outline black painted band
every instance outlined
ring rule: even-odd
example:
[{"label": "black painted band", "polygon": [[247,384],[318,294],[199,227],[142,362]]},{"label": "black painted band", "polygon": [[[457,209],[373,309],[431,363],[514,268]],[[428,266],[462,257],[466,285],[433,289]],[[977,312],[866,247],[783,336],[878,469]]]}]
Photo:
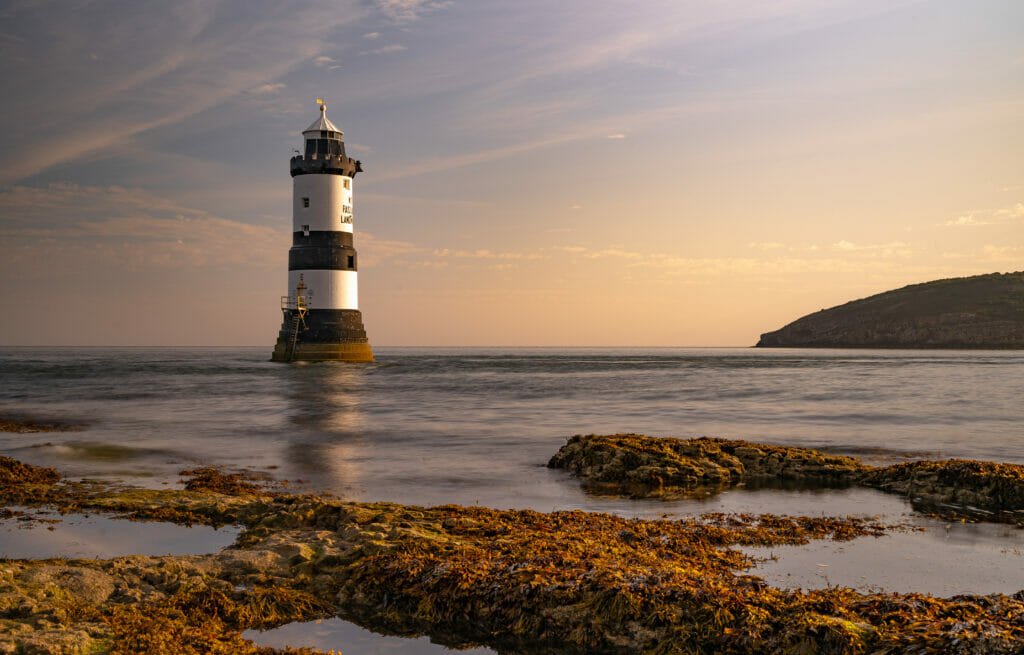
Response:
[{"label": "black painted band", "polygon": [[357,257],[355,249],[350,247],[294,247],[289,250],[289,271],[302,270],[357,270]]},{"label": "black painted band", "polygon": [[357,173],[362,171],[361,162],[347,157],[329,157],[313,159],[308,157],[296,156],[291,158],[290,171],[292,177],[305,174],[333,174],[346,176],[354,178]]},{"label": "black painted band", "polygon": [[351,232],[335,231],[316,231],[304,232],[300,231],[298,232],[293,232],[293,245],[298,247],[307,246],[321,247],[330,246],[338,246],[351,248],[353,245],[353,235]]}]

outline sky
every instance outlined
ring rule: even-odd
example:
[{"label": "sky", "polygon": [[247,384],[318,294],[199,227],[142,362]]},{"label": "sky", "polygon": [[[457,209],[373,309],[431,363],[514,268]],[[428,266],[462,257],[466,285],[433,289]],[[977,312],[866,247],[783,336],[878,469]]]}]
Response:
[{"label": "sky", "polygon": [[290,154],[318,113],[315,97],[326,98],[329,118],[344,131],[348,153],[364,163],[354,182],[355,244],[360,256],[360,308],[373,346],[744,346],[804,314],[890,289],[933,279],[1024,269],[1024,4],[1017,0],[585,0],[496,2],[489,0],[212,0],[171,2],[7,0],[0,8],[3,91],[0,108],[0,345],[262,345],[271,350],[280,326],[291,226]]}]

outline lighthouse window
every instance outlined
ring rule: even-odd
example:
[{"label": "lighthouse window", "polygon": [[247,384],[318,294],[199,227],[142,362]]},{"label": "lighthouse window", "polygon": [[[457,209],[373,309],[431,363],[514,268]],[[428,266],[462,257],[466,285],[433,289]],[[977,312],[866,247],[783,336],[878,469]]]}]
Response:
[{"label": "lighthouse window", "polygon": [[355,258],[352,254],[347,257],[348,261],[348,268],[354,268],[355,266]]},{"label": "lighthouse window", "polygon": [[303,197],[302,199],[303,207],[307,209],[310,205],[310,199],[307,197]]},{"label": "lighthouse window", "polygon": [[347,178],[343,178],[343,185],[345,189],[350,189],[350,179],[346,177]]},{"label": "lighthouse window", "polygon": [[305,236],[309,236],[310,233],[310,229],[309,225],[302,225],[302,231],[304,235]]}]

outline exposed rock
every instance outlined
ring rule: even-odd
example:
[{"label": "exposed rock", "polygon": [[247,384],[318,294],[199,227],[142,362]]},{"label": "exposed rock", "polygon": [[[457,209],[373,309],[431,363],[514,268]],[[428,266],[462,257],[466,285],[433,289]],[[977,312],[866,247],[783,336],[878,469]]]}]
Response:
[{"label": "exposed rock", "polygon": [[763,483],[771,481],[799,481],[811,484],[851,485],[867,467],[854,458],[824,454],[810,449],[773,446],[721,439],[704,438],[694,439],[653,438],[634,434],[573,436],[549,461],[548,467],[566,469],[582,477],[593,490],[640,497],[657,496],[701,496],[741,483]]},{"label": "exposed rock", "polygon": [[862,347],[885,348],[1024,348],[1024,272],[946,279],[912,285],[809,314],[775,331],[762,334],[757,347]]},{"label": "exposed rock", "polygon": [[708,438],[687,439],[656,438],[633,434],[572,436],[547,465],[573,471],[591,491],[634,497],[703,496],[737,484],[796,483],[814,486],[864,486],[906,496],[918,509],[958,518],[971,518],[1024,524],[1024,466],[963,460],[913,461],[880,468],[869,466],[852,457],[823,454],[815,450]]},{"label": "exposed rock", "polygon": [[[57,561],[0,561],[0,649],[56,648],[119,653],[272,653],[242,638],[239,631],[337,615],[375,630],[407,635],[426,634],[437,642],[456,647],[483,643],[506,653],[647,653],[882,652],[1014,653],[1024,638],[1024,595],[938,599],[909,594],[860,594],[841,587],[809,592],[772,588],[743,572],[752,560],[732,546],[784,544],[885,533],[886,527],[856,518],[709,515],[678,520],[633,520],[597,513],[508,511],[452,506],[424,508],[382,503],[369,504],[281,494],[230,496],[209,491],[78,490],[77,494],[44,493],[45,502],[72,501],[79,507],[213,524],[227,520],[247,527],[234,546],[214,555]],[[711,467],[697,457],[698,480],[743,477],[762,459],[775,470],[803,470],[828,477],[857,466],[822,454],[708,440],[694,447],[710,457]],[[91,579],[102,588],[95,594],[81,588]]]},{"label": "exposed rock", "polygon": [[0,432],[25,433],[79,431],[85,429],[85,426],[79,424],[59,423],[45,423],[26,419],[7,417],[0,417]]},{"label": "exposed rock", "polygon": [[7,487],[23,485],[47,485],[56,483],[60,478],[60,474],[53,468],[33,466],[4,456],[0,456],[0,486]]},{"label": "exposed rock", "polygon": [[73,566],[52,566],[44,565],[25,570],[19,577],[23,582],[42,586],[53,585],[59,589],[76,602],[93,605],[99,605],[106,601],[116,589],[112,577],[100,571]]}]

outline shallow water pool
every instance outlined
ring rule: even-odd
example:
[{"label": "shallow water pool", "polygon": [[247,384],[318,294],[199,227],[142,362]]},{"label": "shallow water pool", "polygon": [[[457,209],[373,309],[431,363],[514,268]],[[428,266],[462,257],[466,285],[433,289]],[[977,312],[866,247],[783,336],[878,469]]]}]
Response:
[{"label": "shallow water pool", "polygon": [[748,547],[742,551],[757,558],[776,557],[761,562],[747,572],[761,577],[772,586],[787,588],[819,589],[834,586],[845,586],[859,591],[914,592],[946,597],[961,594],[1012,594],[1024,589],[1024,529],[998,524],[947,523],[942,521],[918,517],[915,521],[924,531],[898,532],[880,537],[863,537],[848,541],[815,541],[803,546]]},{"label": "shallow water pool", "polygon": [[382,635],[337,618],[319,621],[288,624],[275,629],[264,631],[248,630],[243,633],[243,637],[254,641],[261,646],[281,648],[287,646],[296,647],[310,647],[322,650],[335,650],[348,655],[374,655],[383,653],[397,655],[437,655],[459,653],[470,655],[492,655],[496,652],[484,647],[456,650],[433,643],[426,637],[413,638]]},{"label": "shallow water pool", "polygon": [[102,514],[64,514],[13,507],[8,509],[26,512],[27,517],[13,517],[0,520],[0,557],[13,559],[78,558],[109,558],[133,555],[157,556],[214,553],[233,543],[241,530],[233,526],[226,526],[216,529],[205,526],[188,527],[166,522],[141,522],[115,518]]}]

